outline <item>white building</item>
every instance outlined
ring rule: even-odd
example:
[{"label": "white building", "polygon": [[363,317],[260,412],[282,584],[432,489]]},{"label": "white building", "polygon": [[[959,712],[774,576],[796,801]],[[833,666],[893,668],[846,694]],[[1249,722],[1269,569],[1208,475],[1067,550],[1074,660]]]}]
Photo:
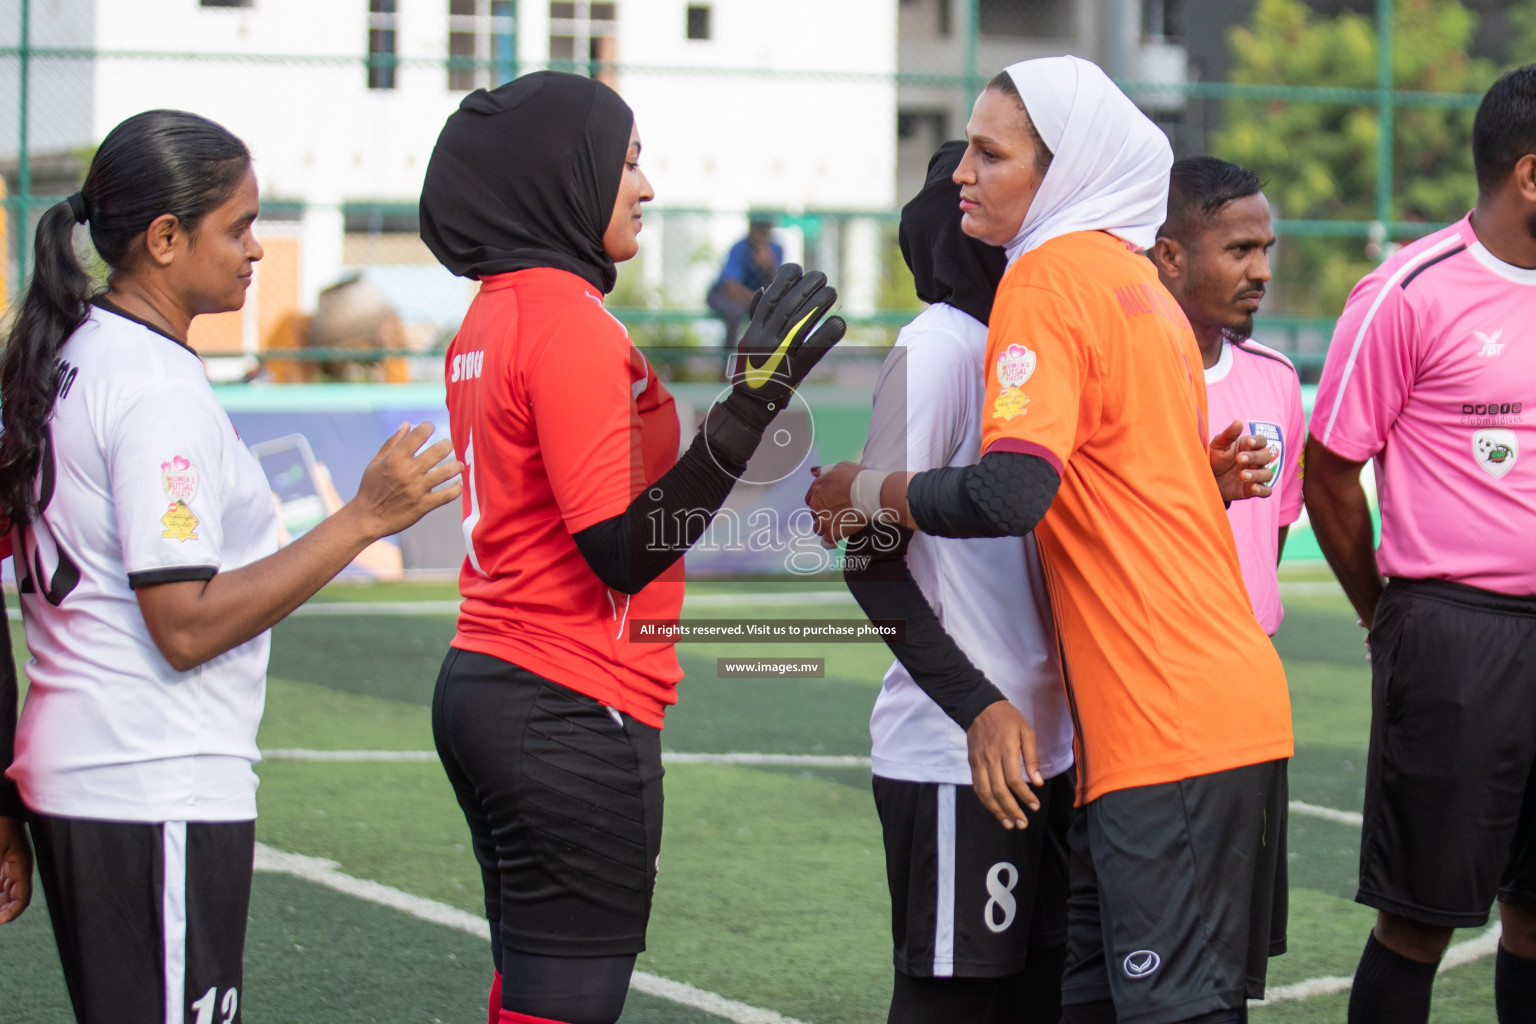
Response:
[{"label": "white building", "polygon": [[[285,308],[313,309],[316,294],[350,267],[367,263],[390,298],[434,307],[466,299],[464,287],[436,271],[415,235],[413,212],[428,156],[443,122],[467,91],[546,65],[588,71],[594,61],[617,68],[605,75],[635,108],[657,206],[718,211],[887,210],[895,203],[897,0],[782,0],[767,6],[738,0],[39,0],[0,0],[0,47],[19,46],[22,5],[28,4],[30,57],[28,140],[36,194],[72,189],[90,149],[125,116],[158,106],[190,109],[221,122],[251,145],[266,207],[262,232],[270,254],[259,269],[258,296],[235,331],[247,351],[259,345]],[[722,249],[745,229],[742,219],[713,219],[700,232],[654,230],[643,235],[642,266],[647,279],[661,274],[661,246]],[[0,158],[14,184],[19,141],[18,82],[14,62],[0,68]],[[871,302],[873,283],[850,282],[850,300]]]}]

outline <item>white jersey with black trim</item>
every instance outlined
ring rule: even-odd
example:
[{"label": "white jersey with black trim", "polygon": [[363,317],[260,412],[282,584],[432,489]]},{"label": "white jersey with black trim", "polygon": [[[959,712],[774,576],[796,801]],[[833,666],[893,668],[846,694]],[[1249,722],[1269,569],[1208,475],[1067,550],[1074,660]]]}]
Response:
[{"label": "white jersey with black trim", "polygon": [[268,482],[208,385],[202,362],[193,351],[120,310],[100,304],[60,349],[58,391],[36,487],[42,516],[14,536],[20,601],[31,658],[26,667],[31,686],[18,725],[15,760],[9,771],[29,809],[51,816],[136,822],[249,820],[255,817],[256,733],[263,707],[269,639],[265,633],[189,671],[179,672],[166,661],[150,637],[133,590],[139,586],[207,578],[251,563],[277,550],[278,527]]},{"label": "white jersey with black trim", "polygon": [[[910,571],[947,632],[972,661],[1028,719],[1036,734],[1041,772],[1049,779],[1073,764],[1071,721],[1058,661],[1047,588],[1033,537],[962,539],[933,537],[917,532],[906,554]],[[981,410],[985,396],[986,325],[942,302],[929,307],[902,330],[877,382],[870,428],[862,462],[873,469],[913,471],[976,464],[980,456]],[[873,772],[878,776],[905,781],[970,785],[971,779],[965,732],[926,695],[897,660],[886,673],[871,718]]]}]

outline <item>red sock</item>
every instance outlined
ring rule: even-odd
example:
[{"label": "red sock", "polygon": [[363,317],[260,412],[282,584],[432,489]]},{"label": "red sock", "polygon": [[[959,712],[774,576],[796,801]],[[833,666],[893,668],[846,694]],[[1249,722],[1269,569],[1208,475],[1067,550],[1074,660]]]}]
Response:
[{"label": "red sock", "polygon": [[498,1024],[564,1024],[556,1020],[524,1014],[509,1010],[501,1009]]},{"label": "red sock", "polygon": [[501,1004],[502,976],[500,972],[496,970],[490,990],[488,1004],[488,1024],[500,1024],[501,1016]]}]

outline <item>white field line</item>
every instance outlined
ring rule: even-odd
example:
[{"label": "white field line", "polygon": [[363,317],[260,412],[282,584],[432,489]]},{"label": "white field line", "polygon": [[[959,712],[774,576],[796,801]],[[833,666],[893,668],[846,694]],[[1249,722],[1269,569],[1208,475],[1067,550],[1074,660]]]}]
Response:
[{"label": "white field line", "polygon": [[1278,585],[1282,596],[1342,595],[1342,589],[1336,581],[1281,581]]},{"label": "white field line", "polygon": [[[487,922],[477,915],[370,880],[356,878],[338,870],[340,864],[330,860],[281,851],[257,842],[255,853],[255,870],[283,874],[326,887],[350,896],[405,913],[418,919],[464,932],[482,939],[487,938]],[[710,1013],[738,1024],[803,1024],[776,1012],[751,1006],[693,986],[637,970],[631,978],[631,989]]]},{"label": "white field line", "polygon": [[1343,824],[1351,825],[1359,827],[1363,825],[1363,817],[1361,813],[1341,810],[1311,804],[1295,800],[1289,802],[1288,808],[1291,813],[1304,815]]},{"label": "white field line", "polygon": [[[872,760],[867,756],[730,753],[716,754],[663,752],[663,764],[728,764],[754,766],[784,766],[818,768],[869,768]],[[270,749],[262,752],[263,759],[278,761],[349,762],[408,762],[437,761],[438,755],[433,751],[423,751]]]},{"label": "white field line", "polygon": [[[276,851],[258,844],[257,869],[289,873],[364,899],[399,909],[424,919],[481,935],[485,924],[476,916],[372,882],[358,879],[336,872],[334,862]],[[631,985],[636,990],[707,1011],[742,1024],[799,1024],[773,1012],[750,1007],[681,983],[637,972]],[[752,766],[791,766],[829,768],[870,767],[870,758],[861,756],[736,753],[715,754],[663,752],[664,764],[726,764]],[[432,751],[321,751],[285,749],[264,751],[263,757],[272,760],[330,761],[436,761]],[[1352,977],[1328,976],[1270,989],[1263,1001],[1250,1001],[1251,1006],[1267,1006],[1347,991],[1352,987]],[[1449,948],[1438,969],[1443,972],[1492,955],[1496,950],[1501,929],[1497,922],[1482,935]],[[1362,814],[1291,800],[1290,812],[1357,827],[1362,824]]]},{"label": "white field line", "polygon": [[[444,600],[438,601],[391,602],[312,602],[301,606],[289,614],[296,616],[347,616],[370,615],[382,616],[457,615],[460,602]],[[857,604],[847,591],[815,590],[792,594],[707,594],[685,598],[685,610],[747,606],[779,606]],[[1343,593],[1336,583],[1320,582],[1283,582],[1279,584],[1282,595],[1301,596],[1337,594]],[[7,608],[8,619],[19,622],[21,614],[17,607]]]},{"label": "white field line", "polygon": [[[460,602],[449,600],[429,601],[367,601],[309,602],[290,613],[297,616],[352,616],[375,615],[382,616],[457,615]],[[808,590],[798,593],[778,593],[704,594],[685,598],[685,609],[720,608],[747,606],[786,606],[842,604],[857,605],[852,596],[845,590]],[[12,608],[10,617],[18,618],[20,613]]]},{"label": "white field line", "polygon": [[[1250,1000],[1249,1006],[1268,1006],[1348,991],[1352,988],[1353,977],[1332,976],[1309,979],[1294,984],[1269,989],[1264,1000]],[[1501,925],[1496,921],[1479,936],[1452,946],[1446,951],[1437,971],[1442,973],[1493,955],[1498,947]]]}]

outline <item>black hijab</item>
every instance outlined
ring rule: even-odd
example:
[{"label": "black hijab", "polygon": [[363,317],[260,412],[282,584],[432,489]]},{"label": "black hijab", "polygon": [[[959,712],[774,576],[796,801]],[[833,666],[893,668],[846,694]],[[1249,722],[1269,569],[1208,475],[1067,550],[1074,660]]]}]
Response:
[{"label": "black hijab", "polygon": [[606,294],[614,287],[617,269],[602,244],[618,192],[633,123],[631,108],[610,88],[596,80],[572,74],[545,71],[526,75],[491,91],[475,90],[445,122],[426,171],[420,205],[420,236],[439,261],[456,275],[473,278],[535,267],[550,267],[575,273]]},{"label": "black hijab", "polygon": [[1005,249],[985,244],[962,233],[958,187],[951,178],[967,146],[963,141],[950,141],[939,148],[931,159],[923,189],[902,209],[899,236],[901,252],[914,277],[918,297],[929,303],[942,302],[962,310],[982,323],[988,323],[995,294],[1007,266]]}]

